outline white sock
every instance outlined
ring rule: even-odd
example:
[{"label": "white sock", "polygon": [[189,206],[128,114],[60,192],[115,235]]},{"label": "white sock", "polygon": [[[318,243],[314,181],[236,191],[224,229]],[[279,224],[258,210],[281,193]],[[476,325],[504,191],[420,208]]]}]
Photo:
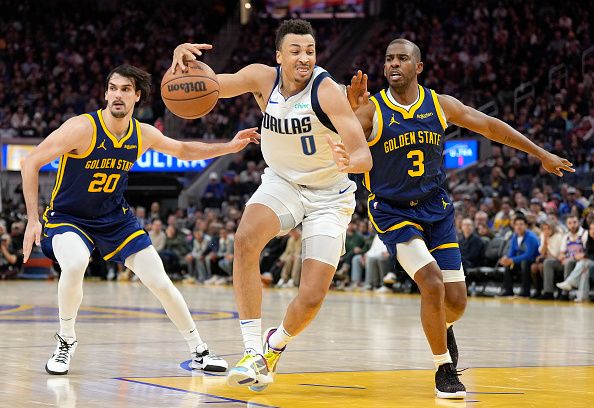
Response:
[{"label": "white sock", "polygon": [[453,322],[451,323],[446,322],[446,330],[450,328],[452,326],[453,326],[454,323]]},{"label": "white sock", "polygon": [[262,332],[261,325],[261,319],[241,319],[240,322],[240,326],[244,342],[246,352],[253,354],[263,354],[262,336],[261,333]]},{"label": "white sock", "polygon": [[268,342],[269,346],[276,350],[280,350],[284,348],[294,337],[288,333],[284,327],[282,321],[277,330],[269,337]]},{"label": "white sock", "polygon": [[180,332],[189,346],[190,352],[202,352],[207,347],[202,347],[198,350],[196,349],[205,344],[201,338],[195,326],[194,328],[189,330],[180,331]]},{"label": "white sock", "polygon": [[76,339],[76,336],[74,328],[75,324],[75,318],[73,317],[74,318],[65,319],[60,317],[60,326],[59,335],[64,338],[67,338]]},{"label": "white sock", "polygon": [[448,363],[452,363],[452,359],[448,350],[445,354],[437,355],[433,355],[434,364],[436,369],[440,368],[438,367],[440,366]]}]

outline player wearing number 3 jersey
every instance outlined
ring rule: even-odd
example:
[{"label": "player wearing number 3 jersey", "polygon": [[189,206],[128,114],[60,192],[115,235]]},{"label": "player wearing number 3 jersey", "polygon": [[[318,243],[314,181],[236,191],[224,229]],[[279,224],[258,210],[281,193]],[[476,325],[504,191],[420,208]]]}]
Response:
[{"label": "player wearing number 3 jersey", "polygon": [[[459,381],[456,369],[458,353],[452,326],[463,314],[466,304],[466,286],[454,224],[454,208],[444,188],[445,174],[442,161],[445,131],[448,122],[465,127],[498,142],[506,144],[538,157],[546,170],[561,176],[561,170],[572,171],[570,162],[545,151],[503,122],[464,105],[455,99],[419,85],[416,78],[423,70],[420,49],[413,43],[404,39],[395,39],[387,48],[384,65],[384,74],[390,86],[370,98],[369,102],[358,108],[356,113],[367,137],[374,163],[373,169],[364,175],[363,184],[369,191],[368,208],[370,220],[391,254],[419,286],[421,294],[421,317],[423,328],[433,354],[435,367],[435,391],[438,398],[465,398],[465,386]],[[351,90],[358,89],[360,93],[366,93],[365,84],[357,85],[358,78],[353,78]],[[350,100],[359,100],[351,94]]]},{"label": "player wearing number 3 jersey", "polygon": [[[235,236],[233,282],[246,354],[229,374],[228,385],[249,386],[254,390],[262,390],[271,382],[280,354],[290,339],[302,331],[316,315],[328,290],[344,245],[346,230],[355,206],[355,184],[347,178],[347,174],[369,171],[372,161],[362,130],[341,87],[321,68],[316,66],[315,41],[311,24],[302,20],[289,20],[282,23],[276,34],[276,67],[253,63],[234,74],[218,74],[221,96],[227,98],[249,92],[253,94],[263,113],[262,132],[262,152],[268,166],[262,178],[262,184],[249,201]],[[303,229],[302,270],[298,294],[289,305],[283,321],[278,327],[267,330],[262,345],[261,318],[262,293],[259,266],[260,253],[268,242],[277,235],[285,234],[300,224]],[[184,59],[191,59],[206,46],[197,44],[181,44],[174,52],[172,69],[179,65],[184,69]]]},{"label": "player wearing number 3 jersey", "polygon": [[[147,234],[138,224],[123,195],[127,185],[128,172],[141,154],[149,148],[186,160],[199,160],[239,151],[259,138],[255,128],[241,131],[230,143],[209,144],[197,142],[181,142],[168,138],[152,126],[138,122],[132,116],[135,104],[147,100],[150,90],[150,74],[129,65],[122,65],[113,70],[107,78],[105,92],[107,107],[101,110],[71,118],[36,147],[22,163],[23,189],[27,207],[28,219],[23,248],[25,262],[29,257],[34,243],[41,246],[46,255],[59,263],[61,270],[58,292],[60,331],[56,334],[57,348],[45,366],[47,373],[60,375],[68,372],[77,343],[74,327],[76,316],[82,300],[82,284],[91,251],[96,247],[104,259],[123,263],[132,270],[161,302],[168,315],[186,340],[191,352],[190,367],[214,371],[226,371],[227,363],[211,353],[200,337],[183,298],[167,276],[162,263]],[[60,157],[60,163],[49,205],[43,216],[44,225],[43,230],[38,217],[38,174],[40,167]]]}]

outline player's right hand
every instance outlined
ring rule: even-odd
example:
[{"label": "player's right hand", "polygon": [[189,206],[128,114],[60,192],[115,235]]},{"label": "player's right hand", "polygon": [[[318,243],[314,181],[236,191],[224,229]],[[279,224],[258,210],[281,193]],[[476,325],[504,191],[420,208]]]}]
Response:
[{"label": "player's right hand", "polygon": [[353,76],[351,80],[351,84],[347,86],[347,98],[352,109],[354,111],[359,107],[366,104],[368,101],[370,94],[367,89],[367,81],[368,79],[367,74],[363,74],[361,70],[358,70],[357,74]]},{"label": "player's right hand", "polygon": [[259,144],[260,135],[257,131],[258,127],[244,129],[238,132],[234,138],[228,143],[229,147],[229,153],[235,153],[240,151],[244,149],[249,143]]},{"label": "player's right hand", "polygon": [[571,172],[575,172],[575,169],[573,168],[573,164],[566,159],[549,152],[540,160],[544,169],[548,172],[556,175],[562,178],[563,174],[563,171]]},{"label": "player's right hand", "polygon": [[23,262],[26,263],[31,253],[34,243],[39,247],[40,243],[42,228],[41,223],[37,220],[29,220],[27,224],[24,236],[23,245],[23,252],[24,258]]},{"label": "player's right hand", "polygon": [[178,65],[184,73],[187,69],[187,66],[185,65],[185,61],[189,61],[196,60],[196,56],[201,56],[202,54],[201,50],[205,50],[212,49],[212,45],[208,44],[184,43],[177,46],[174,51],[173,56],[172,64],[170,69],[172,74],[175,74],[176,69]]}]

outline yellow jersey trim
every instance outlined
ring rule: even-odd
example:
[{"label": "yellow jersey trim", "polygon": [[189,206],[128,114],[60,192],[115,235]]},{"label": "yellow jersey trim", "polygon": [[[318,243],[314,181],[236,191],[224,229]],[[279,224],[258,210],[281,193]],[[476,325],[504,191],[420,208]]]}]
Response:
[{"label": "yellow jersey trim", "polygon": [[453,248],[459,248],[459,244],[457,242],[453,243],[448,243],[442,244],[428,251],[431,252],[442,249]]},{"label": "yellow jersey trim", "polygon": [[96,144],[97,132],[97,128],[96,123],[90,114],[85,114],[81,115],[84,116],[88,118],[91,123],[93,127],[93,133],[92,137],[91,142],[88,148],[85,152],[81,154],[77,154],[67,153],[66,156],[78,159],[82,159],[87,157],[91,154],[94,149]]},{"label": "yellow jersey trim", "polygon": [[381,230],[377,225],[374,220],[370,210],[370,201],[375,198],[375,194],[370,194],[368,200],[368,212],[369,218],[372,224],[378,233],[385,233],[402,228],[406,226],[412,226],[421,231],[424,231],[422,227],[418,224],[410,221],[403,221],[392,226],[385,230]]},{"label": "yellow jersey trim", "polygon": [[374,103],[378,119],[378,128],[377,135],[370,141],[368,141],[368,146],[370,147],[376,144],[380,139],[382,135],[383,127],[383,118],[381,110],[377,99],[373,96],[369,99]]},{"label": "yellow jersey trim", "polygon": [[431,90],[431,94],[439,120],[444,130],[447,128],[447,123],[445,118],[443,115],[443,111],[439,102],[438,99],[437,95],[434,90]]},{"label": "yellow jersey trim", "polygon": [[60,188],[62,181],[66,164],[68,157],[67,155],[63,155],[60,159],[54,188],[52,191],[49,208],[53,210],[53,206],[54,200]]},{"label": "yellow jersey trim", "polygon": [[138,143],[137,141],[138,147],[137,160],[140,159],[141,156],[143,152],[142,151],[142,134],[139,121],[135,119],[136,127],[137,131],[137,135]]},{"label": "yellow jersey trim", "polygon": [[51,223],[46,223],[45,227],[48,228],[54,228],[62,226],[69,226],[74,228],[81,232],[90,242],[94,245],[93,241],[87,233],[86,233],[80,228],[73,224],[69,223],[55,223],[57,224]]},{"label": "yellow jersey trim", "polygon": [[419,99],[408,111],[403,108],[396,105],[390,101],[387,95],[385,90],[381,90],[380,94],[384,102],[389,108],[402,114],[404,119],[410,119],[414,118],[414,115],[419,107],[420,107],[424,100],[425,95],[424,88],[418,84],[419,94]]},{"label": "yellow jersey trim", "polygon": [[131,118],[129,125],[128,133],[122,139],[118,140],[107,128],[104,121],[101,108],[98,112],[98,117],[103,130],[106,134],[112,141],[115,148],[121,148],[125,142],[129,139],[133,132],[134,126]]},{"label": "yellow jersey trim", "polygon": [[104,260],[108,260],[110,259],[123,249],[130,241],[139,236],[146,233],[145,232],[144,230],[138,230],[130,235],[112,252],[103,257]]},{"label": "yellow jersey trim", "polygon": [[366,189],[370,192],[371,192],[370,183],[370,176],[369,172],[365,172],[367,173],[364,173],[364,177],[363,184]]}]

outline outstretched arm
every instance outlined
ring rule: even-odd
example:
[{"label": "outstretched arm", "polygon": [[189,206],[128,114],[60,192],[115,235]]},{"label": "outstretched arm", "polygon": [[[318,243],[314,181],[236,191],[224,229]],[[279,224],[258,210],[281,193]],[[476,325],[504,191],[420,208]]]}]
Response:
[{"label": "outstretched arm", "polygon": [[[276,69],[272,67],[262,64],[252,64],[245,67],[233,74],[217,74],[217,78],[220,88],[219,98],[229,98],[246,93],[253,93],[256,95],[265,93],[267,87],[272,87],[276,74]],[[205,44],[199,44],[185,43],[177,46],[174,50],[171,69],[174,74],[178,67],[184,72],[188,69],[184,61],[196,60],[196,56],[202,55],[201,50],[211,49],[213,45]]]},{"label": "outstretched arm", "polygon": [[327,115],[342,139],[343,143],[333,144],[330,139],[328,142],[332,148],[333,154],[340,171],[351,173],[363,173],[369,171],[372,166],[372,158],[361,126],[342,90],[339,85],[329,78],[325,78],[320,85],[318,92],[321,108]]},{"label": "outstretched arm", "polygon": [[164,136],[156,127],[146,124],[141,124],[143,139],[143,146],[144,150],[152,149],[175,157],[182,160],[202,160],[216,157],[231,153],[235,153],[243,149],[250,143],[258,143],[260,136],[257,132],[257,128],[250,128],[239,131],[231,141],[223,143],[184,142]]},{"label": "outstretched arm", "polygon": [[543,149],[504,122],[498,119],[487,115],[475,109],[463,104],[455,98],[447,95],[438,95],[439,102],[449,122],[481,134],[490,139],[525,152],[534,156],[540,159],[543,166],[547,171],[561,177],[563,176],[563,171],[574,172],[573,164],[566,159],[562,158]]}]

